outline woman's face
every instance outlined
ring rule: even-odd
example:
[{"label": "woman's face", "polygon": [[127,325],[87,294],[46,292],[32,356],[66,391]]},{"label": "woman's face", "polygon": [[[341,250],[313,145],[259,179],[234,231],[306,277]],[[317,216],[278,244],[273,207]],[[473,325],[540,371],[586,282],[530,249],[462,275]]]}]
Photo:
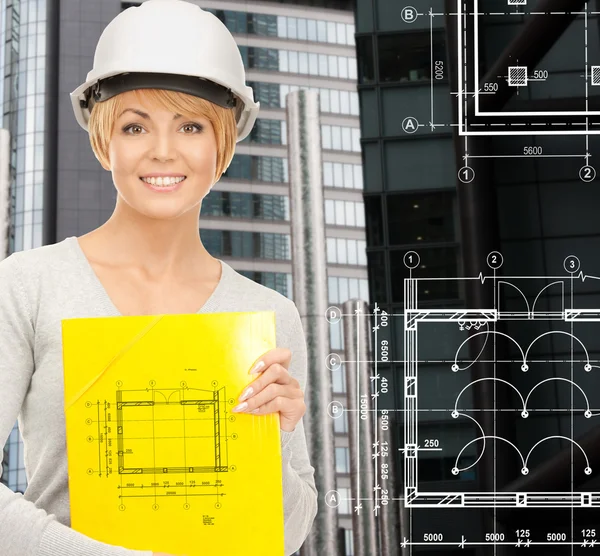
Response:
[{"label": "woman's face", "polygon": [[[112,171],[113,181],[120,196],[133,209],[151,218],[164,219],[175,218],[197,206],[209,192],[215,178],[217,148],[213,127],[208,119],[201,117],[188,118],[163,109],[146,101],[141,90],[139,102],[134,92],[123,93],[123,107],[116,119],[109,147],[110,168],[105,169]],[[186,176],[172,191],[155,190],[140,178],[153,175]],[[158,189],[159,183],[154,185]]]}]

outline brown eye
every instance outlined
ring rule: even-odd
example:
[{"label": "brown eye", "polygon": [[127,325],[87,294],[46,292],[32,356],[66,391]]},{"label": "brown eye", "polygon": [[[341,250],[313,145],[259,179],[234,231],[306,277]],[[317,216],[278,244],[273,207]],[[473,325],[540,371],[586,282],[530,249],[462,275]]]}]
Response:
[{"label": "brown eye", "polygon": [[197,129],[198,132],[201,132],[203,129],[201,125],[194,123],[183,124],[185,125],[182,128],[182,129],[187,128],[193,128]]},{"label": "brown eye", "polygon": [[[131,129],[142,129],[141,126],[140,126],[136,124],[131,124],[123,128],[123,130],[126,134]],[[137,135],[137,133],[130,133],[133,135]]]}]

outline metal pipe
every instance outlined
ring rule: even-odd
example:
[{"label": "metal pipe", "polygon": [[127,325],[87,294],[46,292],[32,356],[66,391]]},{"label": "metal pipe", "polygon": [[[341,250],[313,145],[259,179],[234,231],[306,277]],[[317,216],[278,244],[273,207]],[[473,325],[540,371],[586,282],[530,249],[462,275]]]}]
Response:
[{"label": "metal pipe", "polygon": [[353,526],[354,556],[371,556],[379,553],[377,545],[377,529],[374,511],[374,488],[375,480],[372,454],[373,450],[373,418],[370,381],[371,367],[369,363],[372,359],[369,348],[370,330],[368,305],[364,300],[352,299],[342,304],[345,355],[346,365],[347,402],[352,496],[355,502],[352,514]]},{"label": "metal pipe", "polygon": [[315,482],[318,493],[318,510],[313,527],[302,549],[303,556],[338,555],[338,518],[337,509],[325,503],[325,495],[336,488],[333,420],[328,418],[327,410],[332,394],[330,374],[325,365],[326,357],[330,352],[328,323],[325,318],[327,306],[327,279],[325,253],[321,247],[325,242],[324,206],[321,169],[322,165],[320,138],[319,98],[317,93],[301,89],[287,94],[288,149],[290,181],[290,198],[294,300],[300,314],[307,341],[308,357],[308,377],[305,395],[307,410],[303,418],[311,462],[315,469]]}]

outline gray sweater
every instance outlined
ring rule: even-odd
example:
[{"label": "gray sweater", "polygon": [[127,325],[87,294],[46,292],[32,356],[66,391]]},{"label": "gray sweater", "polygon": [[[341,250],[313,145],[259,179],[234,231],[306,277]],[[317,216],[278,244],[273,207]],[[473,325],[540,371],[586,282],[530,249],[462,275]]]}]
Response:
[{"label": "gray sweater", "polygon": [[[4,445],[17,418],[24,441],[28,487],[24,495],[13,492],[0,483],[0,556],[110,556],[153,553],[116,547],[93,540],[70,528],[70,516],[65,429],[61,326],[61,319],[120,316],[74,236],[55,244],[15,253],[0,261],[0,448]],[[243,276],[222,260],[222,276],[220,282],[199,313],[272,310],[276,312],[277,347],[289,347],[292,352],[290,371],[305,392],[307,373],[307,349],[300,316],[294,303],[284,296]],[[317,511],[317,494],[314,481],[314,470],[309,461],[303,424],[301,420],[292,433],[281,431],[282,457],[282,473],[286,556],[296,551],[307,537]],[[257,512],[260,513],[260,492],[256,492]]]}]

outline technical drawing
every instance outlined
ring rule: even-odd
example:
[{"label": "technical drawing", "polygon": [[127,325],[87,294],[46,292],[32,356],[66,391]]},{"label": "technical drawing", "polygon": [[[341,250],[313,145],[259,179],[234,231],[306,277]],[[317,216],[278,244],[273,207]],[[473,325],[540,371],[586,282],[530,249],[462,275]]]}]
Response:
[{"label": "technical drawing", "polygon": [[[334,421],[343,417],[355,422],[355,437],[349,438],[357,453],[371,452],[372,466],[362,467],[357,459],[351,471],[356,485],[349,498],[334,490],[322,495],[326,504],[333,508],[346,501],[361,528],[373,513],[381,533],[384,521],[394,515],[393,503],[403,515],[402,536],[392,540],[402,549],[425,546],[468,548],[479,546],[537,547],[550,546],[598,548],[595,527],[577,527],[571,517],[571,532],[560,531],[548,512],[548,530],[531,521],[531,511],[542,507],[550,512],[574,511],[600,507],[600,491],[588,481],[597,473],[597,449],[592,455],[588,433],[596,431],[594,420],[600,416],[600,392],[597,387],[600,359],[598,337],[600,309],[577,308],[574,300],[585,280],[598,281],[600,277],[581,273],[579,259],[571,254],[563,261],[561,273],[555,276],[497,276],[504,260],[498,251],[488,254],[486,271],[472,277],[414,277],[415,269],[422,269],[419,254],[411,250],[403,256],[408,278],[404,279],[404,311],[390,314],[374,304],[371,333],[373,350],[370,384],[360,384],[359,324],[356,324],[356,351],[328,355],[324,366],[334,374],[346,365],[347,377],[354,371],[358,376],[352,388],[348,387],[348,406],[335,399],[328,405],[327,414]],[[482,532],[467,528],[442,531],[428,527],[424,536],[422,526],[432,515],[422,510],[461,510],[465,516],[479,508],[525,513],[515,531],[501,520]],[[489,288],[491,307],[436,308],[427,294],[439,281],[459,283],[459,288]],[[360,301],[354,309],[329,306],[325,318],[330,323],[340,323],[343,318],[363,319]],[[486,398],[491,405],[482,407],[472,393],[485,382],[507,396]],[[403,358],[394,362],[390,356],[390,338],[398,338],[398,329],[403,333]],[[519,464],[501,488],[496,487],[496,474],[512,459]],[[505,437],[495,423],[507,415],[515,425],[514,438]],[[403,463],[397,467],[398,492],[388,482],[396,457]],[[391,423],[401,431],[398,446],[389,433]],[[435,462],[435,479],[423,472],[429,462]],[[403,394],[400,404],[392,394],[392,381]],[[483,458],[493,454],[492,469],[483,469]],[[484,363],[491,372],[482,376],[474,369]],[[359,494],[366,481],[371,486],[369,495]],[[372,436],[365,441],[364,430],[371,430]],[[562,476],[548,478],[548,463],[553,474]],[[412,525],[414,516],[420,517],[418,526]],[[366,415],[372,411],[374,426]],[[483,416],[493,414],[492,424]],[[390,370],[389,362],[401,364]],[[487,345],[486,362],[481,358]],[[565,485],[553,490],[553,484]]]},{"label": "technical drawing", "polygon": [[[597,171],[591,162],[590,139],[600,134],[600,55],[589,43],[588,36],[597,25],[600,12],[592,11],[591,2],[587,2],[577,11],[538,11],[534,3],[523,0],[507,0],[504,6],[496,0],[456,0],[456,9],[447,13],[434,10],[424,0],[417,9],[408,5],[401,9],[403,21],[410,25],[427,18],[431,37],[429,114],[424,115],[420,106],[403,114],[402,130],[408,135],[428,128],[433,134],[440,128],[456,127],[458,135],[463,139],[464,164],[458,172],[458,180],[469,184],[475,179],[472,158],[523,158],[582,159],[573,176],[589,184],[596,179]],[[510,43],[511,34],[507,33],[506,42],[493,49],[502,53],[496,64],[491,63],[487,73],[482,76],[480,54],[485,51],[483,40],[484,29],[500,27],[498,23],[509,23],[512,18],[520,22],[520,30],[528,29],[528,24],[541,22],[549,26],[559,18],[573,21],[565,26],[572,27],[567,38],[558,36],[552,52],[565,51],[565,43],[578,70],[567,75],[561,71],[553,71],[545,60],[553,57],[545,55],[531,63],[518,57],[523,54],[519,44]],[[470,138],[477,136],[510,136],[531,137],[532,144],[519,145],[519,151],[490,155],[483,153],[472,154]],[[443,121],[438,114],[447,110],[437,110],[436,105],[441,99],[439,91],[451,82],[449,63],[456,68],[456,80],[448,92],[457,106],[457,121]],[[437,53],[433,40],[434,35],[443,24],[438,23],[443,18],[456,36],[455,44],[448,44],[447,60],[443,60]],[[565,147],[564,136],[572,136],[581,141],[569,143],[578,147]],[[544,145],[533,140],[537,136],[544,136]]]},{"label": "technical drawing", "polygon": [[[492,276],[478,276],[482,284],[487,280],[494,281],[494,308],[449,309],[418,308],[417,296],[420,278],[405,278],[405,297],[404,334],[405,366],[404,387],[405,427],[404,463],[405,469],[404,504],[411,507],[487,507],[500,505],[504,507],[579,507],[600,506],[600,492],[577,491],[561,492],[464,492],[457,490],[442,492],[421,491],[418,470],[420,456],[431,449],[419,435],[419,417],[426,401],[419,397],[419,367],[426,362],[419,346],[419,331],[436,322],[436,331],[456,342],[453,358],[443,363],[457,379],[446,381],[453,403],[449,408],[426,408],[425,411],[445,411],[454,419],[470,419],[476,426],[474,437],[466,441],[455,457],[451,472],[455,476],[476,467],[486,449],[502,443],[515,450],[521,463],[521,475],[527,475],[532,468],[536,450],[547,441],[562,440],[572,443],[577,453],[570,466],[580,466],[586,475],[591,475],[592,471],[586,451],[573,438],[565,435],[543,435],[531,446],[519,446],[483,427],[471,414],[479,409],[465,399],[473,386],[480,381],[493,381],[497,388],[508,388],[513,395],[511,407],[484,408],[492,412],[509,411],[518,414],[524,423],[536,409],[536,392],[549,386],[572,388],[577,394],[570,411],[587,419],[600,416],[600,410],[594,409],[600,399],[594,389],[581,387],[582,376],[600,368],[599,361],[592,359],[581,336],[586,335],[583,327],[600,322],[600,310],[587,310],[574,308],[572,293],[577,281],[591,277],[579,273],[579,260],[572,255],[565,260],[565,276],[542,287],[535,296],[537,286],[531,286],[536,280],[547,278],[513,276],[498,280],[495,273],[502,263],[501,255],[495,251],[488,258],[488,264],[494,271]],[[493,360],[494,376],[476,379],[464,378],[465,371],[478,361],[479,356],[471,361],[465,355],[467,344],[477,336],[485,337],[485,342],[505,341],[513,354],[508,360]],[[571,344],[569,357],[553,360],[536,358],[536,344],[548,340],[551,335],[554,342],[561,340]],[[495,329],[499,321],[520,321],[519,339]],[[527,382],[532,385],[523,392],[507,379],[516,369],[529,375]],[[541,297],[550,293],[557,307],[549,309],[539,307]],[[539,321],[552,321],[552,330],[539,334]],[[513,296],[510,303],[516,310],[500,311],[509,294]],[[474,448],[478,441],[483,445],[479,454]],[[434,449],[444,452],[442,440]],[[418,261],[418,253],[411,253]],[[529,298],[523,291],[531,292]]]},{"label": "technical drawing", "polygon": [[[211,496],[216,498],[215,508],[220,509],[224,485],[221,474],[235,471],[237,466],[229,464],[228,441],[238,439],[237,433],[228,434],[228,422],[235,422],[235,415],[229,413],[226,407],[235,404],[235,399],[226,400],[226,387],[218,388],[217,380],[212,382],[213,390],[190,388],[184,380],[178,388],[156,388],[156,382],[152,379],[146,389],[122,389],[123,381],[117,381],[114,401],[87,401],[85,406],[95,413],[95,418],[86,418],[86,424],[97,427],[97,436],[88,435],[88,442],[96,442],[98,446],[97,468],[88,468],[88,474],[106,478],[115,473],[120,476],[118,495],[121,510],[125,509],[124,499],[140,497],[142,492],[150,490],[153,497],[185,497],[184,509],[189,509],[188,496]],[[145,475],[151,475],[152,479],[143,479]],[[154,509],[159,509],[155,499]]]}]

